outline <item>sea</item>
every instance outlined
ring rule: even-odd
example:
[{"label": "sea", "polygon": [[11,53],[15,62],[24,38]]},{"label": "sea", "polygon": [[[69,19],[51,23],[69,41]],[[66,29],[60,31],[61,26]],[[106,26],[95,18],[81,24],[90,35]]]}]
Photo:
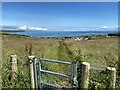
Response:
[{"label": "sea", "polygon": [[[91,35],[95,34],[93,35],[102,34],[117,33],[118,32],[117,28],[115,29],[104,29],[94,30],[93,28],[89,29],[91,28],[87,29],[89,28],[85,29],[86,28],[81,29],[78,27],[48,27],[48,30],[33,30],[27,29],[23,31],[25,32],[9,32],[12,34],[16,34],[29,36],[34,37],[55,37],[70,36],[77,36],[86,35],[90,35],[93,34]],[[18,27],[14,26],[4,26],[3,25],[2,30],[18,30]]]},{"label": "sea", "polygon": [[52,31],[46,30],[48,31],[40,30],[26,30],[23,32],[11,32],[11,34],[16,34],[29,36],[34,37],[56,37],[69,36],[75,36],[88,35],[97,35],[102,34],[100,35],[112,33],[117,33],[117,30],[112,30],[108,31],[110,30],[102,31],[98,30],[100,31],[92,31],[94,30],[90,31],[92,30],[86,31]]}]

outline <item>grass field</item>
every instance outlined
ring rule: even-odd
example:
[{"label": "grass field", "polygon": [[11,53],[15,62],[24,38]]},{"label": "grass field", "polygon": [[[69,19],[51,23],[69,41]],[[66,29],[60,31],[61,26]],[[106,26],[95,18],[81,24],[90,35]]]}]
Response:
[{"label": "grass field", "polygon": [[[2,49],[3,74],[3,78],[4,78],[3,82],[3,86],[6,87],[8,87],[12,84],[8,81],[10,80],[7,78],[9,75],[9,59],[10,55],[15,54],[19,57],[18,58],[19,62],[26,61],[27,61],[27,56],[25,51],[26,45],[27,44],[32,44],[32,54],[36,56],[37,57],[42,57],[52,59],[56,59],[56,60],[60,59],[64,61],[77,61],[75,60],[78,54],[78,49],[80,49],[81,53],[81,61],[85,61],[90,63],[92,65],[98,65],[102,67],[110,66],[114,66],[117,67],[118,55],[118,41],[117,37],[108,37],[101,39],[88,40],[80,41],[75,41],[69,40],[65,41],[65,45],[68,47],[60,47],[60,45],[59,40],[40,39],[38,38],[29,37],[14,35],[3,35],[2,38]],[[19,64],[19,70],[21,77],[16,87],[21,87],[22,84],[24,88],[25,87],[29,87],[30,83],[30,81],[28,77],[29,75],[29,70],[28,65],[25,65]],[[57,65],[55,65],[49,64],[50,69],[54,70],[55,71],[65,72],[67,68],[62,67],[61,69],[60,65],[55,64]],[[65,49],[67,49],[68,52],[67,53]],[[69,54],[71,55],[66,55]]]}]

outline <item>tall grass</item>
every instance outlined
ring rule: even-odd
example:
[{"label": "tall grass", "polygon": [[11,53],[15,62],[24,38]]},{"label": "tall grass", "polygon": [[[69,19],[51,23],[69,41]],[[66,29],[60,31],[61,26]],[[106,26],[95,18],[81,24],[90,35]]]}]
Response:
[{"label": "tall grass", "polygon": [[[12,35],[3,35],[3,51],[2,49],[3,61],[2,59],[3,64],[2,68],[3,72],[3,87],[26,87],[30,87],[29,70],[29,64],[25,65],[24,65],[20,62],[24,62],[27,61],[27,55],[25,49],[26,51],[26,44],[32,44],[32,54],[36,56],[36,57],[40,57],[52,59],[67,61],[80,61],[78,62],[85,61],[91,63],[89,64],[98,65],[103,67],[110,66],[115,66],[117,69],[118,55],[118,45],[117,38],[115,37],[106,38],[94,40],[82,41],[63,41],[53,40],[34,38],[22,36]],[[16,54],[18,57],[18,65],[19,71],[18,76],[19,74],[18,81],[14,86],[12,86],[12,85],[9,79],[10,75],[8,74],[10,73],[9,66],[9,56],[12,54]],[[64,73],[70,73],[65,71],[69,71],[69,67],[65,68],[67,67],[61,65],[55,64],[54,65],[49,63],[49,67],[47,63],[45,67],[45,68],[50,69],[54,71],[58,71]],[[59,79],[54,79],[55,84],[58,80]],[[61,80],[61,84],[63,84]],[[47,80],[46,78],[45,80]]]}]

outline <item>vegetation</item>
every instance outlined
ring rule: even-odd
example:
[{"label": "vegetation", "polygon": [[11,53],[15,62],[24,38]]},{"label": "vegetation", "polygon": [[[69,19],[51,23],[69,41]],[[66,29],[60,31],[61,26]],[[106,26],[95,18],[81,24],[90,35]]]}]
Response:
[{"label": "vegetation", "polygon": [[24,32],[24,30],[0,30],[0,32]]},{"label": "vegetation", "polygon": [[[117,37],[110,37],[98,39],[82,41],[78,41],[68,40],[62,41],[50,39],[38,39],[40,38],[27,37],[18,35],[14,35],[4,34],[2,39],[3,41],[2,48],[3,48],[2,52],[2,56],[3,60],[2,59],[3,65],[2,63],[3,77],[3,87],[14,87],[25,88],[30,87],[29,70],[29,66],[28,64],[24,64],[24,66],[22,63],[27,61],[27,56],[28,54],[26,52],[26,44],[32,44],[32,52],[31,54],[37,56],[35,57],[40,57],[52,59],[67,61],[80,61],[78,62],[84,61],[88,62],[92,65],[98,65],[102,67],[111,66],[113,66],[117,68],[118,56],[118,42]],[[9,58],[11,54],[16,54],[18,57],[18,69],[19,73],[18,74],[18,78],[17,82],[13,85],[11,84],[10,79],[10,71],[9,62],[10,62]],[[58,71],[64,73],[70,73],[69,70],[69,66],[67,67],[56,64],[49,63],[47,65],[45,62],[45,66],[43,68],[49,69],[54,71]],[[58,79],[59,77],[44,75],[45,81],[49,81],[53,83],[57,83],[59,80],[59,83],[57,84],[64,85],[69,82],[69,81],[70,80],[62,81],[66,79],[60,78],[61,80]],[[98,86],[98,87],[104,85],[99,82],[93,84],[93,80],[91,78],[92,82],[90,80],[91,85],[93,85],[89,87],[95,88],[94,85],[94,84]],[[46,78],[50,77],[51,79],[49,80]],[[95,76],[94,75],[93,73],[91,77]],[[120,85],[117,85],[117,87],[120,87]],[[98,76],[99,76],[99,74],[95,74]]]},{"label": "vegetation", "polygon": [[111,33],[107,35],[109,36],[120,36],[120,32],[116,33]]}]

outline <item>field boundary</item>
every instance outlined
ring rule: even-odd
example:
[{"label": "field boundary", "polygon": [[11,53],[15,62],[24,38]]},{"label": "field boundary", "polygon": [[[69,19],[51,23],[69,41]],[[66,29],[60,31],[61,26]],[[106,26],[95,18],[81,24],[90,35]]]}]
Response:
[{"label": "field boundary", "polygon": [[[83,62],[80,64],[77,63],[79,62],[66,62],[58,60],[54,60],[42,58],[37,58],[34,56],[28,56],[29,61],[30,71],[31,88],[43,88],[42,85],[43,84],[57,88],[66,88],[62,86],[59,86],[45,82],[42,82],[42,80],[41,74],[42,72],[51,74],[58,75],[69,78],[71,78],[72,83],[71,84],[73,88],[88,88],[89,84],[90,73],[92,69],[93,70],[94,70],[104,74],[106,74],[110,77],[108,78],[109,80],[109,84],[107,88],[113,88],[113,89],[115,88],[116,80],[116,69],[114,67],[110,67],[102,68],[98,66],[95,66],[91,65],[87,62]],[[54,63],[67,64],[71,65],[71,75],[62,74],[62,73],[50,71],[44,70],[41,69],[41,63],[40,63],[41,61]],[[11,68],[13,69],[11,69],[13,73],[12,76],[13,79],[16,79],[17,75],[16,72],[17,74],[17,56],[15,55],[11,55]],[[39,71],[40,78],[41,80],[39,80],[41,82],[38,82],[38,76],[37,71]],[[40,87],[38,87],[38,83],[40,83]]]}]

